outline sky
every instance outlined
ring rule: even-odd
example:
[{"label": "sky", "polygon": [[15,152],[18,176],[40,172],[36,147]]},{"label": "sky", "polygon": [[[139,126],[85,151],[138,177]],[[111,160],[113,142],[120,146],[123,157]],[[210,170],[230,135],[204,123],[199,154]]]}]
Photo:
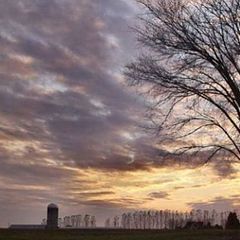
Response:
[{"label": "sky", "polygon": [[196,164],[192,158],[186,162],[174,159],[165,161],[162,156],[164,152],[156,137],[148,133],[140,126],[144,125],[147,101],[126,84],[123,74],[124,66],[135,58],[141,50],[131,27],[136,25],[138,15],[143,13],[143,9],[138,6],[134,0],[0,0],[0,184],[0,226],[6,226],[10,223],[39,223],[46,215],[47,204],[51,202],[58,204],[61,216],[76,214],[95,214],[100,226],[107,217],[138,209],[170,209],[184,211],[195,208],[223,210],[237,208],[240,202],[239,185],[240,181],[239,166],[230,164],[223,160],[203,165]]}]

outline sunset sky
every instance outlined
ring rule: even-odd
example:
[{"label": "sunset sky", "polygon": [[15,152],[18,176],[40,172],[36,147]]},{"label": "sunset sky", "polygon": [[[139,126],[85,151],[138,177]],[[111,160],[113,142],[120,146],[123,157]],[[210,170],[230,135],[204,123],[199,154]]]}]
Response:
[{"label": "sunset sky", "polygon": [[144,125],[147,101],[137,95],[135,89],[129,89],[123,77],[124,66],[140,53],[141,46],[136,43],[135,33],[129,28],[136,24],[137,16],[144,11],[132,0],[0,0],[0,121],[0,226],[6,226],[10,223],[40,223],[42,218],[46,217],[46,205],[52,201],[60,206],[60,216],[75,214],[95,214],[100,225],[107,217],[136,209],[162,209],[187,210],[192,208],[225,209],[236,208],[240,202],[239,186],[240,182],[240,167],[220,160],[199,167],[192,158],[187,164],[174,160],[165,162],[161,155],[164,151],[155,136],[146,133],[140,126]]}]

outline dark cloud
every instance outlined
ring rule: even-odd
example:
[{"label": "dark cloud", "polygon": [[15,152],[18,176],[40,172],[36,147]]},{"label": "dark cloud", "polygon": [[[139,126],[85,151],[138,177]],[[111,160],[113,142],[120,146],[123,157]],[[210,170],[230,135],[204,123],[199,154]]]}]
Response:
[{"label": "dark cloud", "polygon": [[[127,154],[122,155],[122,149],[129,150],[129,143],[120,135],[120,131],[135,132],[136,118],[142,109],[135,99],[125,91],[117,80],[114,74],[119,74],[118,68],[123,66],[124,62],[113,63],[112,59],[116,57],[121,50],[127,47],[126,42],[130,42],[127,19],[134,16],[133,11],[125,2],[103,1],[100,5],[98,1],[53,1],[29,1],[25,0],[17,3],[1,4],[2,18],[2,41],[7,44],[4,49],[4,58],[2,62],[5,67],[1,83],[3,87],[0,95],[1,105],[1,111],[9,124],[14,122],[16,127],[2,128],[2,132],[9,136],[23,140],[35,140],[41,142],[48,150],[51,157],[66,164],[74,164],[80,167],[93,167],[129,170],[145,168],[144,163],[135,163],[130,166]],[[118,12],[121,18],[117,20],[116,16],[111,12]],[[120,41],[119,46],[112,48],[115,41]],[[15,68],[9,73],[10,69],[17,64],[21,67]],[[25,62],[24,58],[31,58],[30,63]],[[10,23],[8,17],[12,15]],[[34,159],[34,155],[28,155]],[[25,69],[24,73],[21,69]]]},{"label": "dark cloud", "polygon": [[169,199],[169,194],[167,192],[163,191],[158,191],[160,192],[153,192],[149,193],[149,196],[152,198],[156,198],[159,199],[157,198],[162,199]]},{"label": "dark cloud", "polygon": [[195,202],[191,202],[187,204],[192,208],[197,209],[203,209],[210,210],[215,209],[219,211],[228,210],[233,210],[239,207],[240,201],[240,200],[239,196],[233,196],[228,198],[220,196],[215,198],[210,201]]},{"label": "dark cloud", "polygon": [[223,178],[227,178],[225,177],[232,178],[236,178],[237,170],[233,165],[231,161],[229,160],[228,162],[228,158],[224,158],[220,157],[220,159],[215,160],[217,161],[212,162],[213,169],[214,169],[217,175]]},{"label": "dark cloud", "polygon": [[[18,1],[18,4],[0,2],[2,14],[2,41],[7,43],[2,63],[6,65],[3,74],[1,97],[1,112],[9,124],[15,122],[15,127],[2,127],[2,132],[15,139],[39,141],[49,148],[53,157],[58,160],[63,160],[65,155],[66,162],[73,162],[82,167],[92,166],[105,151],[114,151],[112,146],[114,142],[121,145],[126,145],[117,132],[123,129],[129,130],[129,125],[133,127],[135,122],[130,115],[136,114],[138,110],[130,112],[133,108],[140,109],[133,98],[125,92],[109,71],[112,67],[111,58],[113,50],[108,44],[108,32],[101,8],[108,9],[117,7],[121,5],[125,12],[128,8],[124,3],[118,4],[104,2],[100,6],[98,1],[87,2],[71,1],[29,1]],[[16,63],[26,70],[25,74],[17,68],[12,68]],[[22,55],[31,58],[31,63],[24,62]],[[18,58],[12,59],[9,53],[14,56],[21,56]],[[53,148],[61,149],[59,155]],[[98,139],[106,139],[103,144]],[[130,8],[127,13],[131,14]],[[127,27],[124,22],[122,26]],[[82,155],[80,160],[78,155]]]},{"label": "dark cloud", "polygon": [[199,188],[205,186],[202,184],[197,184],[190,187],[194,188]]},{"label": "dark cloud", "polygon": [[174,190],[184,189],[186,187],[181,186],[178,186],[174,187]]},{"label": "dark cloud", "polygon": [[106,191],[90,192],[85,192],[79,191],[79,188],[77,188],[77,190],[76,194],[85,198],[88,197],[94,197],[109,195],[113,195],[116,194],[112,191]]}]

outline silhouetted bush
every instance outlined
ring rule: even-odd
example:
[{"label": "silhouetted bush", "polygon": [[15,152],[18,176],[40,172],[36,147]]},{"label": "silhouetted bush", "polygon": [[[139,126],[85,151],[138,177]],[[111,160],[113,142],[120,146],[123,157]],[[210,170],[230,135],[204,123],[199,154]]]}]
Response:
[{"label": "silhouetted bush", "polygon": [[185,226],[184,228],[187,229],[193,229],[191,230],[196,229],[203,229],[204,227],[204,226],[203,222],[189,221],[188,221]]},{"label": "silhouetted bush", "polygon": [[226,229],[235,229],[240,228],[240,224],[236,214],[235,212],[230,212],[228,216],[228,218],[226,224]]},{"label": "silhouetted bush", "polygon": [[217,224],[211,228],[218,229],[222,229],[224,228],[220,225]]},{"label": "silhouetted bush", "polygon": [[203,229],[223,229],[223,227],[217,224],[212,226],[209,221],[207,224],[202,223],[204,222],[198,221],[188,221],[184,227],[184,229],[198,230]]}]

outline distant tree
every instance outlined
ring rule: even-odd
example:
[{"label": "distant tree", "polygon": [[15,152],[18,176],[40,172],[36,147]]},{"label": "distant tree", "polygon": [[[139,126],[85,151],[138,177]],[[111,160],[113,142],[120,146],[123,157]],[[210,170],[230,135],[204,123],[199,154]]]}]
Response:
[{"label": "distant tree", "polygon": [[174,0],[138,0],[146,11],[146,15],[141,15],[140,20],[142,24],[135,29],[143,51],[136,61],[127,65],[125,74],[130,84],[137,87],[150,100],[149,120],[145,127],[158,133],[162,146],[168,146],[168,151],[172,154],[199,157],[207,162],[211,159],[224,156],[230,160],[240,160],[240,48],[240,0],[200,0],[196,1]]},{"label": "distant tree", "polygon": [[226,224],[226,229],[235,229],[240,228],[240,224],[236,214],[235,212],[230,212],[228,216],[228,218]]}]

